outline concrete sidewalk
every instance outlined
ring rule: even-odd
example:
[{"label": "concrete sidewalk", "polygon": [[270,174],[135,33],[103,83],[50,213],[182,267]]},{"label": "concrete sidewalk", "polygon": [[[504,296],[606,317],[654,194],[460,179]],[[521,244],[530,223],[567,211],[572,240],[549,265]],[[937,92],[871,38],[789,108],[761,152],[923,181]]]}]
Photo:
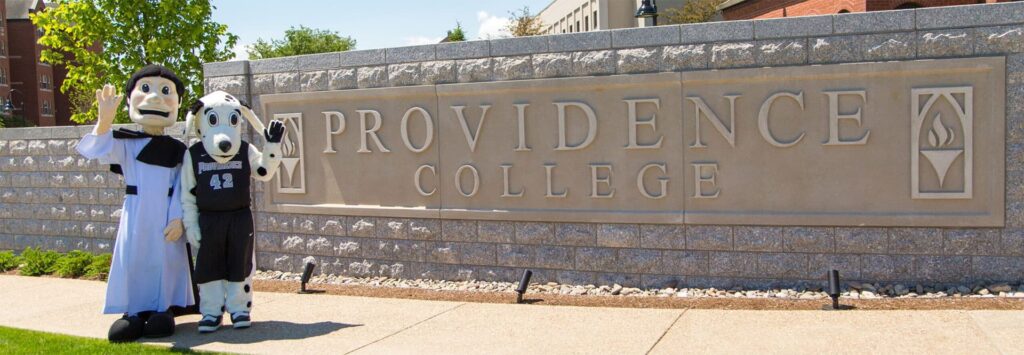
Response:
[{"label": "concrete sidewalk", "polygon": [[[782,311],[666,310],[564,307],[532,305],[486,304],[274,293],[256,293],[252,329],[237,331],[228,328],[207,336],[196,334],[197,316],[180,318],[176,336],[149,342],[182,348],[243,353],[419,354],[430,353],[505,354],[564,353],[667,354],[756,352],[761,353],[985,353],[1024,354],[1024,311],[852,311],[848,312]],[[21,328],[99,338],[105,338],[108,325],[118,316],[101,315],[105,284],[99,282],[46,278],[0,276],[0,325]]]}]

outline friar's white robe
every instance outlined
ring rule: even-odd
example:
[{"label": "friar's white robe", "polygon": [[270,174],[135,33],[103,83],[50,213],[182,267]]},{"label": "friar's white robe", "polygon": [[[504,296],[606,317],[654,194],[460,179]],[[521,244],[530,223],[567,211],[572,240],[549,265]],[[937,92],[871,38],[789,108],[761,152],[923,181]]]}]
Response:
[{"label": "friar's white robe", "polygon": [[[77,147],[78,152],[89,159],[97,159],[104,164],[120,164],[126,185],[137,186],[137,195],[126,194],[115,243],[112,264],[108,281],[104,314],[116,314],[127,313],[132,315],[145,311],[164,311],[173,306],[189,306],[195,304],[184,236],[173,243],[166,241],[163,232],[169,221],[182,218],[179,185],[181,166],[170,168],[140,162],[135,159],[152,138],[115,139],[111,132],[99,135],[92,133],[85,135]],[[174,188],[173,196],[168,196],[168,190]]]}]

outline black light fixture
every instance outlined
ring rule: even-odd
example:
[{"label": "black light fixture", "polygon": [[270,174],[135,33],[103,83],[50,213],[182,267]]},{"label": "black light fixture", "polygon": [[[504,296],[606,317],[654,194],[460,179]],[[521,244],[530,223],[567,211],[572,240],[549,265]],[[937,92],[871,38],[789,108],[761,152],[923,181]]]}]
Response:
[{"label": "black light fixture", "polygon": [[523,297],[528,287],[530,280],[532,276],[532,271],[528,269],[524,271],[518,286],[516,290],[517,296],[516,303],[519,304],[523,303]]},{"label": "black light fixture", "polygon": [[304,269],[301,279],[300,291],[298,293],[302,294],[319,293],[325,292],[321,290],[307,290],[306,286],[310,279],[313,271],[316,265],[312,262],[307,262]]},{"label": "black light fixture", "polygon": [[652,25],[657,27],[657,22],[658,12],[656,4],[656,0],[642,0],[641,5],[638,9],[635,15],[636,18],[652,18]]},{"label": "black light fixture", "polygon": [[[5,113],[9,114],[13,114],[13,111],[17,108],[13,104],[15,99],[14,94],[16,93],[20,93],[20,91],[16,89],[11,89],[6,101],[0,110],[1,110]],[[22,100],[21,105],[24,106],[24,102]]]},{"label": "black light fixture", "polygon": [[848,305],[839,305],[839,298],[841,294],[839,273],[838,270],[833,269],[828,272],[828,293],[832,301],[831,304],[827,304],[822,307],[823,310],[846,310],[854,308]]}]

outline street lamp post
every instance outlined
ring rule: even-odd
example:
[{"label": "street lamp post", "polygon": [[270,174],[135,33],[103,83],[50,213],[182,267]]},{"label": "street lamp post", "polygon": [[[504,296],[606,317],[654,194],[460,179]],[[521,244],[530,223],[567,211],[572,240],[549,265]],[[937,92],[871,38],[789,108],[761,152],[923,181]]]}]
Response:
[{"label": "street lamp post", "polygon": [[[17,108],[13,105],[14,99],[14,93],[20,91],[12,88],[6,101],[2,108],[3,112],[13,116],[13,111]],[[22,101],[21,106],[23,108],[25,103]]]},{"label": "street lamp post", "polygon": [[642,0],[641,5],[638,9],[635,15],[636,18],[652,18],[652,25],[657,27],[657,21],[658,13],[656,4],[656,0]]}]

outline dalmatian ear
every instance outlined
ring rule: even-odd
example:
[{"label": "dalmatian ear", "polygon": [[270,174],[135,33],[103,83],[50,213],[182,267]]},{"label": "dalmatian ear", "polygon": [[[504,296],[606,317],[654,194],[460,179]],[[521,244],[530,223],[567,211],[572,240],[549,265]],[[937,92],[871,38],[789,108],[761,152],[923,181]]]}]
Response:
[{"label": "dalmatian ear", "polygon": [[252,128],[260,135],[264,135],[265,127],[258,117],[255,114],[248,106],[243,104],[241,107],[241,111],[243,115],[249,123]]},{"label": "dalmatian ear", "polygon": [[189,145],[192,134],[199,138],[199,128],[196,121],[196,117],[203,108],[204,104],[201,100],[197,99],[190,107],[186,116],[185,124],[184,141],[186,145]]}]

